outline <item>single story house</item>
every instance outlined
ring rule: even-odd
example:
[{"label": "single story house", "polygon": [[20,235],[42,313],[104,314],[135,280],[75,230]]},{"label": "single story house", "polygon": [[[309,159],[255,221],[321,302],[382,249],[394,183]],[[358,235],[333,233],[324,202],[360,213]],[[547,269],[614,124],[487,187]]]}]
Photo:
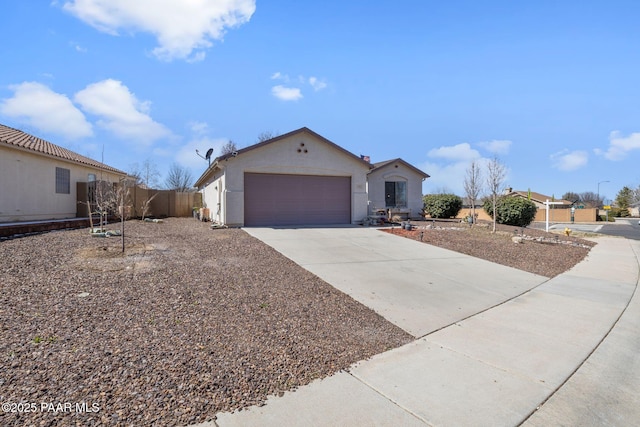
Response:
[{"label": "single story house", "polygon": [[542,222],[547,220],[547,207],[545,203],[547,200],[554,203],[549,205],[549,221],[554,222],[592,222],[596,221],[597,209],[593,208],[584,208],[584,204],[575,204],[568,200],[562,199],[556,199],[552,196],[548,196],[540,193],[529,191],[512,191],[509,188],[506,194],[507,196],[524,198],[532,201],[538,207],[534,221],[538,221]]},{"label": "single story house", "polygon": [[386,161],[374,163],[367,177],[367,191],[370,211],[385,210],[392,215],[397,214],[414,218],[421,218],[423,209],[422,190],[422,182],[430,176],[402,159],[398,158]]},{"label": "single story house", "polygon": [[[357,224],[368,216],[370,203],[367,192],[373,188],[368,181],[369,173],[377,168],[362,156],[357,156],[309,129],[305,127],[216,158],[194,185],[203,193],[203,203],[208,212],[208,219],[229,226],[319,225],[328,224]],[[395,170],[394,165],[402,166],[404,172],[388,176],[388,180],[400,179],[408,183],[394,188],[394,207],[406,199],[407,206],[414,206],[415,202],[411,198],[421,186],[422,179],[414,183],[415,177],[420,176],[404,162],[398,159],[387,165]],[[373,203],[384,204],[384,187],[374,190],[379,199]],[[379,186],[387,168],[380,167],[380,177],[375,177],[375,186]]]},{"label": "single story house", "polygon": [[505,195],[512,197],[517,197],[524,198],[530,200],[537,206],[538,210],[546,209],[545,203],[548,199],[549,202],[554,202],[553,209],[567,209],[572,206],[572,202],[567,200],[554,198],[554,196],[548,196],[540,193],[529,191],[512,191],[510,188],[505,191]]},{"label": "single story house", "polygon": [[117,182],[128,175],[124,172],[19,130],[0,124],[0,222],[11,222],[73,218],[77,217],[77,183],[100,180]]}]

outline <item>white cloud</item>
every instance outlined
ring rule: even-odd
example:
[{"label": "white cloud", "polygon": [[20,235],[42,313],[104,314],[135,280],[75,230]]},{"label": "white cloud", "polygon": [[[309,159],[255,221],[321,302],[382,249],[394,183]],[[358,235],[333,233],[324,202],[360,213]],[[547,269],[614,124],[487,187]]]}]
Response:
[{"label": "white cloud", "polygon": [[[423,184],[423,191],[426,193],[433,193],[445,189],[463,197],[465,196],[463,183],[468,169],[473,160],[477,163],[483,176],[485,175],[487,166],[490,159],[486,157],[482,157],[478,151],[472,148],[469,143],[463,143],[451,146],[443,146],[430,150],[426,155],[433,160],[425,162],[417,167],[431,175]],[[506,187],[510,172],[509,168],[506,168],[505,185]],[[482,185],[485,185],[483,177]]]},{"label": "white cloud", "polygon": [[162,125],[154,121],[149,115],[150,101],[141,102],[119,81],[109,79],[91,84],[84,89],[75,94],[74,99],[84,111],[99,117],[98,125],[108,130],[120,138],[147,145],[158,139],[171,136],[171,132]]},{"label": "white cloud", "polygon": [[466,143],[463,143],[452,146],[443,146],[430,150],[427,155],[432,158],[439,158],[456,161],[469,161],[481,157],[479,152],[476,150],[471,148],[470,144]]},{"label": "white cloud", "polygon": [[159,45],[152,51],[155,56],[163,60],[183,59],[200,60],[204,58],[204,50],[212,46],[212,41],[222,41],[226,30],[237,27],[249,21],[255,10],[255,0],[192,0],[188,1],[162,0],[70,0],[64,2],[63,9],[100,31],[116,36],[119,31],[151,33],[156,37]]},{"label": "white cloud", "polygon": [[24,82],[8,87],[15,92],[12,98],[4,99],[0,104],[0,113],[6,116],[14,118],[41,131],[58,135],[71,139],[93,136],[92,127],[81,111],[77,109],[66,95],[56,93],[46,86],[36,82]]},{"label": "white cloud", "polygon": [[503,155],[508,153],[511,145],[513,141],[507,140],[491,140],[493,141],[479,142],[478,145],[482,147],[488,151],[494,154],[501,154]]},{"label": "white cloud", "polygon": [[309,84],[312,86],[315,91],[318,91],[323,89],[327,87],[327,83],[323,81],[319,80],[315,77],[311,76],[308,80]]},{"label": "white cloud", "polygon": [[286,101],[296,101],[302,98],[303,96],[299,88],[286,87],[281,85],[277,85],[271,88],[272,94],[277,98]]},{"label": "white cloud", "polygon": [[566,149],[559,152],[550,155],[550,160],[551,158],[554,167],[562,171],[571,171],[576,170],[583,167],[587,165],[588,161],[588,152],[580,150],[570,151]]},{"label": "white cloud", "polygon": [[[278,71],[271,75],[271,80],[278,80],[288,85],[293,84],[297,86],[303,86],[308,85],[312,87],[315,92],[325,89],[328,85],[324,79],[320,79],[314,76],[307,78],[301,75],[292,80],[289,76]],[[272,87],[272,94],[279,99],[290,101],[291,100],[297,100],[303,97],[301,88],[291,87],[287,87],[283,85],[279,85]]]},{"label": "white cloud", "polygon": [[196,135],[202,135],[206,133],[208,129],[208,125],[206,122],[192,121],[188,123],[188,126],[192,133]]},{"label": "white cloud", "polygon": [[632,133],[629,136],[623,137],[619,131],[614,131],[610,133],[609,140],[609,148],[605,151],[598,149],[594,150],[597,155],[602,155],[609,160],[616,161],[623,160],[632,150],[640,150],[640,132]]}]

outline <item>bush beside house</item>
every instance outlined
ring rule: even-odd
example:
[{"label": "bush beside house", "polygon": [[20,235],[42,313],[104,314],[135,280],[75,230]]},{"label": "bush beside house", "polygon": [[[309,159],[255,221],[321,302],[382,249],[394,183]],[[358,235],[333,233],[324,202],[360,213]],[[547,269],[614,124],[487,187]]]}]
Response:
[{"label": "bush beside house", "polygon": [[432,218],[449,218],[456,217],[462,208],[463,202],[462,198],[453,194],[432,194],[423,196],[424,210],[425,215],[428,215]]},{"label": "bush beside house", "polygon": [[[505,196],[499,198],[496,208],[496,221],[501,224],[503,224],[524,227],[529,225],[534,220],[537,210],[536,204],[527,199],[512,197],[503,197]],[[491,200],[487,198],[482,207],[489,216],[493,216],[493,208]]]}]

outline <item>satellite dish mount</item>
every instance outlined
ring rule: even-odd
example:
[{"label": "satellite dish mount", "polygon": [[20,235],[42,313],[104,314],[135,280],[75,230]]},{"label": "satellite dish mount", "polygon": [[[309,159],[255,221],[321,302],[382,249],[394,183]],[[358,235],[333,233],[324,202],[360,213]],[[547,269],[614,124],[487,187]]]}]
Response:
[{"label": "satellite dish mount", "polygon": [[208,161],[210,167],[211,160],[211,156],[213,153],[213,148],[209,148],[206,153],[204,157],[201,155],[198,149],[195,150],[198,156]]}]

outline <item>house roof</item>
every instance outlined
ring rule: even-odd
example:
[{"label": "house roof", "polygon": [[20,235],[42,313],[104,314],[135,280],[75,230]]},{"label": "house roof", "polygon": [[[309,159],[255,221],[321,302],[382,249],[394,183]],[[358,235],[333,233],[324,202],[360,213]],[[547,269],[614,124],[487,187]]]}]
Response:
[{"label": "house roof", "polygon": [[198,187],[204,184],[210,173],[219,168],[219,163],[230,158],[235,157],[244,153],[284,139],[300,133],[307,133],[317,138],[340,151],[346,155],[371,168],[373,165],[352,153],[306,127],[302,127],[302,128],[289,132],[244,148],[238,150],[234,153],[228,153],[217,157],[196,182],[193,186]]},{"label": "house roof", "polygon": [[566,200],[560,198],[556,199],[552,196],[548,196],[543,194],[531,191],[512,191],[506,195],[511,196],[520,196],[525,198],[529,198],[529,194],[532,201],[538,202],[539,203],[543,203],[547,200],[563,203],[561,204],[565,205],[571,205],[573,202]]},{"label": "house roof", "polygon": [[119,174],[125,175],[127,173],[79,154],[40,138],[34,136],[20,130],[16,129],[0,124],[0,144],[5,144],[9,146],[41,154],[42,155],[56,158],[75,163]]},{"label": "house roof", "polygon": [[372,164],[372,171],[381,169],[391,165],[397,162],[402,164],[425,178],[429,178],[430,176],[428,174],[417,168],[400,158],[396,158],[390,160],[379,162]]}]

